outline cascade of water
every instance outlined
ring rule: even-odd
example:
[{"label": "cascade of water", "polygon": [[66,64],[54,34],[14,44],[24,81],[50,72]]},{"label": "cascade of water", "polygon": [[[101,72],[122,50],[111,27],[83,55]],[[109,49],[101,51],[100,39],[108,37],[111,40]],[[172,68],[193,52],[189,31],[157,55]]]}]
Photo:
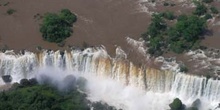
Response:
[{"label": "cascade of water", "polygon": [[0,70],[1,76],[4,75],[12,75],[14,81],[18,81],[22,78],[27,78],[31,76],[34,70],[36,70],[38,65],[38,61],[36,55],[33,53],[29,52],[25,52],[25,54],[23,55],[20,54],[16,55],[9,53],[7,51],[4,53],[0,53]]},{"label": "cascade of water", "polygon": [[71,71],[75,71],[79,72],[83,74],[90,74],[102,77],[107,77],[119,82],[125,85],[129,85],[137,87],[147,91],[152,91],[158,93],[169,93],[187,100],[194,100],[198,98],[216,102],[220,102],[220,81],[218,80],[209,79],[209,80],[204,77],[194,76],[185,74],[173,73],[174,72],[156,70],[151,68],[143,67],[138,67],[132,64],[132,63],[121,57],[127,57],[120,52],[120,57],[115,58],[111,58],[103,47],[98,48],[89,48],[82,51],[80,50],[72,50],[71,52],[63,51],[65,52],[57,51],[44,51],[37,53],[26,52],[22,55],[23,54],[13,54],[5,52],[6,53],[0,53],[0,75],[11,75],[13,79],[13,82],[16,82],[23,78],[28,78],[32,77],[35,72],[39,68],[53,67],[58,68],[65,70]]}]

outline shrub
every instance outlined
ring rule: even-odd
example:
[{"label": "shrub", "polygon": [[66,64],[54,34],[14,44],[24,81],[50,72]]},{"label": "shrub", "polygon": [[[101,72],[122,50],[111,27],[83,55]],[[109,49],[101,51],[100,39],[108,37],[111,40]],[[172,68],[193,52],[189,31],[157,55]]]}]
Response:
[{"label": "shrub", "polygon": [[161,13],[161,16],[169,20],[173,20],[175,17],[173,12],[168,11],[166,12]]},{"label": "shrub", "polygon": [[211,19],[212,19],[212,15],[208,13],[207,15],[206,13],[204,17],[206,20]]},{"label": "shrub", "polygon": [[219,12],[216,7],[213,7],[213,5],[210,9],[213,14],[218,14]]},{"label": "shrub", "polygon": [[165,6],[169,6],[169,3],[165,2],[164,3],[163,5]]},{"label": "shrub", "polygon": [[177,21],[182,21],[187,20],[188,16],[184,14],[183,14],[179,16],[178,15]]},{"label": "shrub", "polygon": [[21,85],[24,86],[29,86],[30,84],[30,83],[28,79],[21,79],[20,82]]},{"label": "shrub", "polygon": [[40,28],[40,32],[41,32],[44,39],[45,40],[51,42],[59,43],[61,42],[68,37],[70,37],[72,33],[72,25],[77,19],[76,15],[72,13],[67,9],[62,9],[64,10],[61,10],[60,14],[49,13],[45,14],[44,19],[43,17],[43,22]]},{"label": "shrub", "polygon": [[192,13],[199,16],[204,15],[207,11],[207,9],[205,5],[201,3],[197,3],[199,4],[195,4],[197,5],[196,10]]},{"label": "shrub", "polygon": [[206,3],[210,3],[214,1],[212,0],[202,0],[202,2]]},{"label": "shrub", "polygon": [[17,11],[13,9],[8,9],[7,12],[8,15],[11,15]]},{"label": "shrub", "polygon": [[188,72],[188,68],[184,65],[180,65],[180,72]]},{"label": "shrub", "polygon": [[36,79],[34,78],[30,79],[29,80],[30,85],[37,85],[38,83]]},{"label": "shrub", "polygon": [[172,110],[183,110],[184,107],[180,99],[176,98],[176,100],[175,98],[171,104],[169,104],[169,105],[171,109]]},{"label": "shrub", "polygon": [[148,38],[148,36],[153,37],[159,36],[161,33],[162,30],[163,32],[166,28],[166,24],[164,20],[162,18],[160,14],[153,14],[152,17],[151,21],[152,19],[152,21],[149,27],[148,28],[147,32],[143,34],[142,35],[143,39],[147,40]]},{"label": "shrub", "polygon": [[174,52],[179,54],[183,52],[184,50],[184,43],[182,41],[178,41],[176,42],[172,42],[170,45],[170,49]]},{"label": "shrub", "polygon": [[70,10],[66,9],[62,9],[60,15],[59,15],[61,19],[62,19],[67,22],[67,23],[71,25],[75,22],[76,22],[77,18],[75,14],[73,14]]},{"label": "shrub", "polygon": [[172,3],[169,5],[174,6],[177,4]]}]

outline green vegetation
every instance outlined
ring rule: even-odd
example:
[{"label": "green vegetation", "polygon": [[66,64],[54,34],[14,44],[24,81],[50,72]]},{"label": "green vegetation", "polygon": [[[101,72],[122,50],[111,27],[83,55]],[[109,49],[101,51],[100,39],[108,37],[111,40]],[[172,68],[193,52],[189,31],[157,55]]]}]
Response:
[{"label": "green vegetation", "polygon": [[170,45],[170,49],[174,52],[177,53],[181,53],[185,50],[188,50],[195,46],[195,45],[200,38],[199,36],[203,33],[206,27],[206,21],[203,19],[196,16],[190,15],[191,16],[181,15],[178,19],[176,25],[175,23],[174,27],[170,28],[168,31],[169,40],[168,41]]},{"label": "green vegetation", "polygon": [[[172,31],[176,31],[175,35],[172,37],[176,37],[173,39],[177,40],[179,35],[180,38],[180,36],[182,37],[181,40],[185,40],[189,42],[193,42],[193,43],[197,41],[199,39],[199,35],[201,35],[205,29],[206,25],[205,26],[206,21],[203,19],[196,16],[188,16],[182,15],[183,19],[178,19],[178,20],[174,27]],[[188,47],[191,45],[186,46]]]},{"label": "green vegetation", "polygon": [[7,12],[8,15],[11,15],[17,11],[13,9],[8,9]]},{"label": "green vegetation", "polygon": [[207,11],[207,9],[205,5],[199,2],[196,3],[196,8],[194,12],[192,13],[199,16],[204,15]]},{"label": "green vegetation", "polygon": [[159,14],[166,19],[171,20],[175,19],[174,13],[169,11],[165,12]]},{"label": "green vegetation", "polygon": [[214,14],[218,14],[219,12],[217,8],[213,6],[211,7],[210,8],[211,12]]},{"label": "green vegetation", "polygon": [[[203,38],[203,36],[206,31],[207,26],[206,22],[207,20],[212,18],[212,14],[208,13],[209,11],[208,9],[203,2],[207,2],[209,2],[210,1],[206,1],[200,2],[202,1],[194,1],[196,8],[191,15],[184,15],[184,14],[177,16],[175,16],[173,12],[168,11],[157,14],[153,14],[152,16],[151,23],[148,28],[146,32],[142,35],[142,37],[146,42],[148,49],[148,53],[152,55],[153,56],[159,56],[166,52],[171,51],[179,54],[192,49],[197,49],[201,47],[200,42]],[[212,7],[212,10],[217,13],[217,9]],[[187,68],[182,68],[181,71],[187,71]],[[173,20],[173,22],[169,22],[166,20]],[[167,6],[167,4],[165,1],[164,4],[166,3]]]},{"label": "green vegetation", "polygon": [[148,52],[149,53],[154,56],[158,56],[162,55],[165,51],[169,51],[170,50],[176,53],[181,53],[187,50],[191,49],[196,48],[199,46],[199,42],[201,38],[200,36],[201,36],[206,28],[206,20],[197,16],[193,15],[181,15],[177,18],[177,22],[172,26],[171,27],[167,27],[166,23],[162,17],[169,16],[173,16],[171,17],[166,17],[169,18],[173,18],[174,20],[174,15],[170,12],[164,12],[167,14],[161,13],[163,14],[154,14],[152,17],[152,21],[146,33],[142,34],[142,36],[145,41],[149,41],[150,42],[146,45],[149,47]]},{"label": "green vegetation", "polygon": [[[86,99],[86,95],[77,91],[76,89],[71,89],[71,91],[58,91],[57,89],[45,84],[41,85],[39,85],[35,79],[31,79],[29,80],[25,79],[21,79],[20,84],[17,83],[13,84],[12,88],[9,90],[4,92],[0,92],[0,102],[1,100],[0,106],[0,110],[90,110],[90,105],[94,107],[94,110],[115,110],[114,108],[105,104],[99,103],[101,102],[92,103]],[[68,81],[68,78],[64,79]]]},{"label": "green vegetation", "polygon": [[182,65],[184,64],[180,65],[180,72],[188,72],[188,68],[184,65]]},{"label": "green vegetation", "polygon": [[208,13],[207,14],[206,13],[204,17],[206,20],[211,19],[212,19],[212,15]]},{"label": "green vegetation", "polygon": [[184,106],[181,101],[181,100],[177,98],[175,99],[174,99],[172,103],[168,105],[170,106],[171,110],[184,110]]},{"label": "green vegetation", "polygon": [[148,26],[148,31],[146,33],[142,34],[143,39],[147,41],[150,41],[149,45],[148,43],[149,48],[148,52],[153,55],[156,56],[158,56],[162,54],[162,48],[164,45],[164,40],[162,40],[163,38],[163,33],[165,32],[166,28],[166,24],[165,22],[159,14],[154,14],[152,17],[152,21],[149,27]]},{"label": "green vegetation", "polygon": [[206,3],[210,3],[214,1],[212,0],[202,0],[202,2]]},{"label": "green vegetation", "polygon": [[179,98],[175,98],[171,104],[169,104],[170,110],[199,110],[198,107],[201,106],[201,103],[199,99],[197,99],[193,102],[191,106],[187,108],[186,107],[181,101]]},{"label": "green vegetation", "polygon": [[169,3],[165,2],[164,3],[163,5],[165,6],[169,6]]},{"label": "green vegetation", "polygon": [[66,9],[63,9],[59,14],[51,13],[47,13],[43,18],[43,22],[40,28],[40,32],[41,32],[44,39],[45,40],[51,42],[59,43],[63,41],[65,39],[71,36],[72,32],[72,26],[75,21],[76,23],[77,18],[75,14],[73,14],[70,10]]}]

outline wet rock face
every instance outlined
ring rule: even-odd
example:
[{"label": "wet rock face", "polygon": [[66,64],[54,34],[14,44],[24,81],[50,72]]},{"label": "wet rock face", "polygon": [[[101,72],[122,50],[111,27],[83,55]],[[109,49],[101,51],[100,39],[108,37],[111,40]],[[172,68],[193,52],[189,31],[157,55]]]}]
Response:
[{"label": "wet rock face", "polygon": [[6,75],[2,76],[3,81],[6,83],[10,83],[12,81],[12,77],[9,75]]}]

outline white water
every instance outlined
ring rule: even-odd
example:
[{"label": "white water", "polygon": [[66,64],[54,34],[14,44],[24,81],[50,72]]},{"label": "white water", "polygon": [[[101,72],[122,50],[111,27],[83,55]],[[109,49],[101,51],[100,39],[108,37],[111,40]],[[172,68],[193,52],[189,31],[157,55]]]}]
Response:
[{"label": "white water", "polygon": [[[106,102],[111,105],[128,110],[164,110],[169,109],[168,103],[169,105],[175,97],[179,97],[186,105],[190,105],[192,102],[198,98],[202,101],[202,105],[201,110],[206,110],[210,108],[212,109],[216,107],[220,101],[220,81],[215,80],[211,79],[207,80],[206,78],[202,77],[188,75],[175,73],[167,71],[161,71],[145,67],[137,67],[127,60],[122,50],[117,49],[117,54],[116,58],[110,58],[103,46],[95,48],[89,48],[83,51],[78,50],[74,50],[70,52],[65,51],[63,57],[58,50],[57,52],[50,51],[43,51],[37,54],[26,51],[24,55],[16,55],[11,52],[0,53],[0,69],[1,75],[11,75],[13,79],[13,82],[16,82],[23,78],[30,78],[35,76],[41,72],[42,68],[47,70],[47,72],[51,72],[57,74],[65,75],[65,73],[72,74],[79,74],[87,78],[89,83],[87,88],[90,92],[89,93],[89,99],[95,101],[101,100]],[[59,69],[59,71],[55,71],[51,69],[54,68]],[[0,81],[2,86],[4,81]]]}]

